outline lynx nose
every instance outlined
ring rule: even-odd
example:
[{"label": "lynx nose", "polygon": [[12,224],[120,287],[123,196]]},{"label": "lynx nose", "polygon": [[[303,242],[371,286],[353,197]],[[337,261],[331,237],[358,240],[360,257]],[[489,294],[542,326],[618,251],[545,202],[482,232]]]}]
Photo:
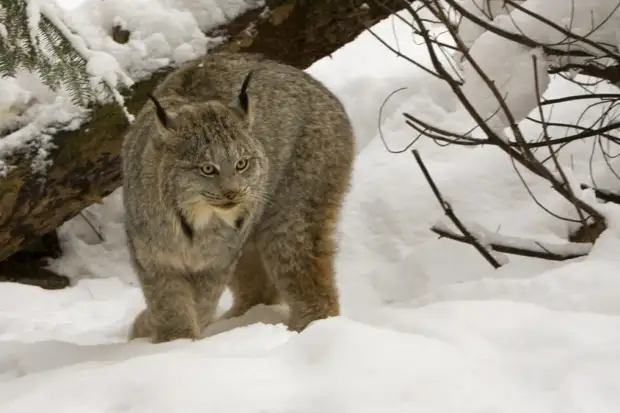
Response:
[{"label": "lynx nose", "polygon": [[229,200],[233,200],[237,197],[238,193],[238,191],[232,190],[228,190],[223,192],[223,196]]}]

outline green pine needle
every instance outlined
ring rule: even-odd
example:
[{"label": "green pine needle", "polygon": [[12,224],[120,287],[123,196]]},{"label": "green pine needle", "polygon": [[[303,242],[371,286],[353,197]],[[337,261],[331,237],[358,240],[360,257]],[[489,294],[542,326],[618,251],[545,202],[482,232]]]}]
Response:
[{"label": "green pine needle", "polygon": [[[28,25],[27,0],[0,0],[0,77],[13,77],[20,69],[36,73],[49,88],[56,91],[60,86],[65,86],[74,105],[85,107],[96,99],[89,75],[86,70],[87,61],[73,48],[71,43],[51,21],[42,15],[38,25],[36,43],[31,37]],[[102,82],[99,86],[105,98],[112,97],[112,90]]]}]

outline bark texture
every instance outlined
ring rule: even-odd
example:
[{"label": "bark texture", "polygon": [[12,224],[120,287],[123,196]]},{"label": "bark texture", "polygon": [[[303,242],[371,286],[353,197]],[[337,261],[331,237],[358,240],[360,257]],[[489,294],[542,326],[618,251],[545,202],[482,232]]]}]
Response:
[{"label": "bark texture", "polygon": [[[100,200],[118,187],[121,182],[120,152],[123,134],[128,125],[121,111],[113,105],[104,105],[93,108],[89,121],[78,130],[58,132],[52,139],[56,147],[51,154],[52,165],[44,176],[33,174],[30,160],[34,154],[26,152],[16,154],[8,161],[15,167],[5,179],[0,179],[0,261],[4,260],[48,234],[89,205]],[[382,6],[360,0],[266,0],[270,12],[265,14],[263,8],[249,11],[218,30],[229,35],[230,40],[218,48],[226,50],[256,52],[303,69],[354,39],[367,27],[389,16],[391,10],[397,10],[403,6],[400,0],[385,0]],[[126,104],[131,113],[136,113],[147,100],[147,95],[170,70],[165,70],[153,75],[150,79],[137,83],[126,96]]]}]

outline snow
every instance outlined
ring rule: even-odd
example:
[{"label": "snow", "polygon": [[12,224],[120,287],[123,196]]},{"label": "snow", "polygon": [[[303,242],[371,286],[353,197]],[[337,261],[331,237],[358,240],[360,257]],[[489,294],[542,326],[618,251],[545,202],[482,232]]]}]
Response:
[{"label": "snow", "polygon": [[[620,45],[617,28],[620,23],[620,8],[616,1],[602,0],[577,1],[573,0],[532,0],[515,2],[518,6],[535,14],[539,19],[518,8],[503,8],[500,0],[492,0],[488,5],[486,0],[465,0],[461,6],[478,17],[505,31],[524,36],[540,44],[559,50],[584,50],[596,57],[619,56]],[[479,26],[469,22],[462,25],[459,30],[465,44],[470,48],[469,53],[486,75],[491,78],[517,121],[521,121],[537,104],[536,96],[538,88],[541,94],[547,89],[550,80],[546,70],[549,65],[561,66],[595,59],[591,57],[567,57],[545,58],[540,48],[533,49],[515,42],[509,42],[501,36],[489,31],[483,31]],[[488,119],[487,124],[491,129],[500,134],[509,124],[509,120],[483,78],[477,72],[471,63],[463,62],[463,76],[467,79],[464,92],[483,119]],[[589,43],[573,36],[567,36],[566,31],[578,36],[587,36]],[[536,64],[537,82],[534,77],[532,56],[537,57]],[[600,65],[610,65],[615,61],[600,59]],[[604,45],[602,49],[594,47],[591,43]],[[548,21],[557,24],[557,28],[545,23]]]},{"label": "snow", "polygon": [[[483,227],[475,223],[463,223],[467,231],[477,240],[479,244],[488,249],[493,249],[493,246],[507,247],[527,252],[546,254],[552,255],[564,258],[571,258],[577,256],[587,255],[591,250],[592,244],[588,243],[576,243],[568,242],[561,244],[552,244],[530,239],[524,239],[508,236],[504,234],[489,231]],[[453,230],[442,222],[432,227],[447,234],[460,235]]]},{"label": "snow", "polygon": [[[620,206],[597,204],[610,220],[610,227],[597,240],[586,257],[560,262],[512,256],[507,264],[495,271],[471,246],[438,238],[428,229],[444,216],[411,153],[389,154],[377,133],[378,109],[392,90],[407,87],[387,103],[380,124],[389,147],[403,148],[416,136],[402,118],[402,112],[412,113],[431,123],[459,128],[469,122],[447,85],[391,54],[368,33],[307,70],[325,82],[342,99],[358,133],[358,158],[339,228],[339,250],[336,266],[343,316],[316,322],[301,333],[288,332],[282,324],[286,308],[258,306],[242,317],[212,324],[205,339],[152,345],[142,340],[125,342],[129,325],[144,303],[127,259],[122,222],[123,214],[120,190],[65,224],[60,232],[65,255],[50,267],[73,278],[73,286],[56,292],[18,284],[0,283],[0,413],[169,412],[369,413],[390,412],[615,413],[620,411],[620,227]],[[553,218],[534,203],[504,153],[496,147],[441,147],[423,137],[415,144],[436,183],[459,217],[494,234],[558,245],[579,225]],[[620,188],[592,142],[573,142],[561,152],[560,160],[570,173],[572,182],[597,183],[613,191]],[[407,55],[423,63],[429,61],[423,46],[413,45],[408,29],[394,18],[375,26],[376,32]],[[533,194],[545,207],[562,216],[577,218],[573,207],[549,189],[548,183],[518,168]],[[600,116],[600,108],[592,108],[579,118],[588,102],[575,100],[550,113],[552,121],[591,124]],[[553,77],[544,97],[551,99],[574,93],[579,86]],[[523,134],[537,136],[541,128],[533,122],[522,121]],[[224,312],[232,301],[227,293],[218,310]],[[600,92],[618,91],[602,84],[593,87]],[[85,220],[91,221],[104,238],[103,243]],[[562,134],[566,130],[554,126],[551,132]],[[578,193],[587,200],[592,191]]]},{"label": "snow", "polygon": [[59,130],[75,130],[86,119],[87,113],[85,109],[69,104],[70,98],[65,89],[55,93],[50,90],[36,77],[30,73],[22,73],[16,78],[0,78],[0,126],[0,135],[11,132],[7,135],[0,138],[0,179],[8,173],[15,165],[4,162],[3,158],[24,147],[38,150],[38,155],[33,159],[32,166],[35,171],[43,171],[49,161],[47,152],[51,147],[51,141],[53,134]]},{"label": "snow", "polygon": [[[201,56],[223,39],[216,37],[208,37],[204,33],[230,20],[249,9],[263,6],[263,0],[134,0],[129,2],[124,0],[64,0],[60,2],[44,0],[29,0],[30,34],[36,36],[35,23],[44,15],[68,38],[75,49],[87,62],[87,69],[94,87],[101,89],[98,85],[102,81],[116,103],[123,106],[124,100],[121,89],[147,77],[163,67],[177,66],[188,60]],[[75,106],[64,88],[53,92],[29,74],[22,71],[13,78],[0,78],[0,87],[5,82],[11,82],[15,104],[9,106],[8,111],[0,101],[0,133],[12,132],[16,126],[30,122],[29,128],[5,135],[0,142],[0,179],[14,166],[7,162],[13,152],[25,146],[38,149],[44,161],[50,148],[50,131],[70,125],[69,129],[77,127],[88,118],[86,111]],[[116,43],[111,36],[112,28],[118,26],[130,32],[129,42],[123,44]],[[26,94],[32,96],[27,105],[19,105],[19,96]],[[135,114],[130,113],[124,108],[125,117],[131,120]],[[106,94],[98,93],[98,101],[105,101]]]}]

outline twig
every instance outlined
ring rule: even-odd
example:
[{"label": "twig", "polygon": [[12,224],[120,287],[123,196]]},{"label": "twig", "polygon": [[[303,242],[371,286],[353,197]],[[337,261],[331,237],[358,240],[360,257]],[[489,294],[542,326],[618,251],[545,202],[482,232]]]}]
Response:
[{"label": "twig", "polygon": [[[582,224],[583,228],[588,228],[586,218],[582,210],[577,202],[577,200],[570,183],[559,161],[556,151],[552,147],[548,147],[552,159],[557,171],[560,176],[560,185],[564,185],[565,188],[568,195],[568,199],[575,208],[578,216]],[[539,103],[542,100],[539,81],[537,64],[537,60],[536,56],[532,56],[535,91],[536,98]],[[548,127],[542,106],[538,105],[538,109],[541,120],[544,140],[548,142],[551,141],[548,132]]]},{"label": "twig", "polygon": [[411,58],[403,54],[398,50],[391,46],[384,40],[373,31],[370,27],[366,27],[366,30],[381,43],[398,57],[402,58],[429,74],[435,77],[440,78],[438,74],[427,68],[423,65],[417,62]]},{"label": "twig", "polygon": [[561,97],[562,98],[546,99],[539,103],[543,106],[578,100],[591,99],[599,99],[604,100],[608,99],[614,101],[620,99],[620,94],[612,93],[592,93],[590,94],[576,95]]},{"label": "twig", "polygon": [[[585,36],[579,35],[567,29],[536,13],[535,13],[512,0],[505,0],[505,3],[511,6],[546,25],[575,40],[580,41],[598,51],[602,53],[604,57],[611,57],[617,61],[620,61],[620,55],[611,50],[604,47],[600,44],[590,39]],[[608,19],[619,8],[620,4],[619,2],[610,13]]]},{"label": "twig", "polygon": [[590,186],[586,184],[580,184],[581,189],[591,189],[594,193],[597,198],[605,202],[610,202],[616,204],[620,204],[620,193],[616,193],[606,190],[600,189]]},{"label": "twig", "polygon": [[478,250],[483,257],[496,269],[500,267],[501,265],[491,254],[488,250],[483,247],[480,243],[467,229],[461,222],[456,215],[448,202],[444,200],[439,190],[426,167],[416,148],[412,152],[426,179],[445,213],[462,233],[465,239]]},{"label": "twig", "polygon": [[[497,142],[497,146],[533,173],[545,179],[550,182],[554,190],[568,201],[573,203],[597,220],[602,219],[600,213],[586,203],[577,198],[573,200],[559,180],[541,163],[535,158],[526,141],[509,107],[495,84],[471,55],[464,44],[459,34],[454,27],[450,25],[444,10],[437,9],[438,18],[445,23],[454,40],[466,59],[496,99],[508,121],[508,125],[514,136],[520,150],[517,150],[504,141],[484,123],[482,117],[459,87],[449,75],[438,59],[432,45],[432,40],[426,35],[427,46],[433,65],[437,71],[448,84],[456,95],[459,101],[489,138]],[[412,14],[420,26],[419,17]],[[406,6],[407,11],[412,9]]]},{"label": "twig", "polygon": [[[537,124],[541,124],[545,123],[548,126],[560,126],[582,130],[582,132],[558,138],[535,142],[526,142],[524,145],[528,148],[538,148],[569,143],[578,140],[601,135],[615,143],[620,144],[620,139],[604,132],[620,129],[620,122],[615,122],[599,128],[590,127],[588,128],[577,125],[565,124],[545,120],[544,122],[531,117],[525,118]],[[402,113],[406,120],[407,125],[418,130],[414,124],[418,123],[425,132],[423,133],[434,139],[439,135],[441,140],[459,145],[465,145],[469,146],[480,145],[490,145],[499,146],[500,144],[496,139],[487,139],[469,138],[470,131],[462,134],[451,132],[439,127],[428,124],[408,113]],[[507,141],[502,141],[501,144],[516,148],[524,146],[517,142]],[[405,150],[412,145],[410,144],[400,152]],[[431,131],[432,135],[425,131]],[[472,130],[477,129],[475,126]]]},{"label": "twig", "polygon": [[584,51],[562,50],[554,49],[552,44],[546,45],[521,34],[510,32],[494,25],[493,23],[485,21],[478,17],[468,11],[456,1],[449,1],[449,5],[461,14],[466,19],[489,31],[510,41],[532,48],[542,47],[547,55],[568,56],[582,57],[591,56],[592,54]]},{"label": "twig", "polygon": [[[490,242],[489,244],[492,250],[503,253],[528,257],[545,259],[555,261],[563,261],[587,255],[587,252],[577,253],[559,254],[546,250],[542,244],[536,244],[544,251],[539,251],[513,246],[505,245],[495,242]],[[442,237],[448,238],[460,242],[470,244],[470,242],[466,237],[445,229],[439,228],[434,226],[430,229],[435,233]]]},{"label": "twig", "polygon": [[86,216],[83,212],[78,213],[97,236],[98,237],[100,242],[104,242],[104,238],[101,233],[95,226]]}]

